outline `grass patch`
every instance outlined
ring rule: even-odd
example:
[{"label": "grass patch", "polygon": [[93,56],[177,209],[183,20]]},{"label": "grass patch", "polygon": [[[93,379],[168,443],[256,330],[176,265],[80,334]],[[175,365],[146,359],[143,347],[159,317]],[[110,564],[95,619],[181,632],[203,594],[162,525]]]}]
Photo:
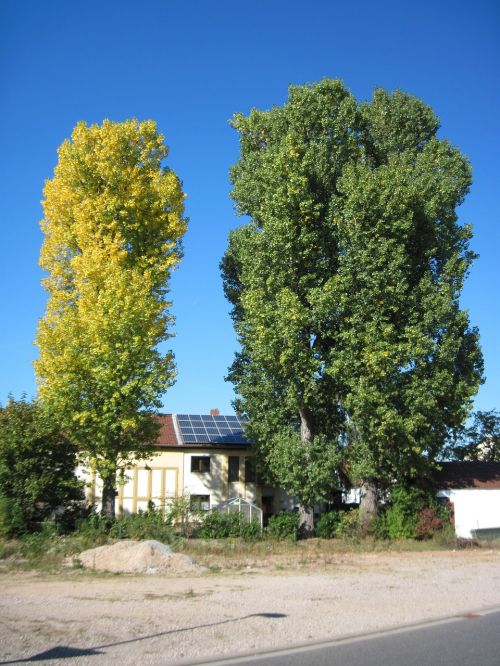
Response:
[{"label": "grass patch", "polygon": [[171,524],[158,512],[145,512],[147,513],[111,520],[102,518],[94,514],[80,521],[74,531],[67,534],[61,534],[57,524],[51,521],[43,522],[39,531],[27,534],[17,539],[0,540],[0,565],[3,570],[20,569],[35,569],[39,571],[60,571],[68,558],[83,551],[123,539],[154,539],[175,548],[180,542],[180,538],[174,535]]},{"label": "grass patch", "polygon": [[153,538],[168,543],[176,549],[188,555],[214,575],[240,571],[259,571],[278,572],[292,570],[307,572],[332,569],[340,564],[349,566],[349,554],[361,554],[395,552],[420,552],[483,548],[500,550],[500,541],[457,540],[454,535],[443,530],[431,539],[423,540],[408,539],[384,540],[373,537],[359,538],[348,537],[329,539],[317,538],[303,541],[267,539],[249,541],[239,537],[215,539],[182,539],[173,535],[170,525],[154,516],[143,515],[117,521],[110,525],[98,517],[85,521],[72,534],[59,534],[53,524],[45,523],[40,531],[16,540],[0,540],[0,571],[21,570],[34,570],[38,572],[79,574],[75,569],[64,565],[68,558],[84,550],[117,541],[119,537],[140,539]]},{"label": "grass patch", "polygon": [[[452,542],[441,540],[437,538],[424,541],[418,541],[411,539],[404,539],[393,541],[370,538],[354,541],[335,539],[322,539],[318,538],[295,542],[285,541],[269,541],[247,542],[240,539],[222,539],[214,540],[188,539],[182,545],[181,550],[214,573],[234,572],[246,569],[274,572],[290,570],[305,571],[319,571],[335,567],[340,563],[344,566],[349,566],[349,554],[405,553],[414,552],[449,551],[464,548],[493,548],[492,542],[463,542],[456,539]],[[497,547],[500,551],[500,542]]]}]

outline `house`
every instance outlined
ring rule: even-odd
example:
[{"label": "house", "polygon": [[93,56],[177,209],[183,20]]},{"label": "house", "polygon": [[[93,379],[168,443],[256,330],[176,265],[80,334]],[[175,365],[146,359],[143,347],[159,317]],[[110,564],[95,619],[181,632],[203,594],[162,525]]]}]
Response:
[{"label": "house", "polygon": [[[261,506],[266,516],[290,507],[290,498],[281,490],[261,485],[257,477],[251,443],[243,434],[244,419],[236,415],[223,416],[215,409],[208,415],[178,414],[159,414],[160,432],[155,445],[155,453],[147,460],[142,460],[125,472],[124,482],[119,484],[116,502],[116,511],[118,515],[137,513],[152,506],[163,507],[174,497],[189,495],[192,509],[208,510],[228,499],[238,496]],[[87,500],[99,508],[103,482],[94,474],[88,483]]]},{"label": "house", "polygon": [[491,538],[500,535],[500,462],[446,462],[441,464],[441,470],[433,475],[438,488],[437,497],[449,500],[454,505],[455,530],[457,537],[466,538]]}]

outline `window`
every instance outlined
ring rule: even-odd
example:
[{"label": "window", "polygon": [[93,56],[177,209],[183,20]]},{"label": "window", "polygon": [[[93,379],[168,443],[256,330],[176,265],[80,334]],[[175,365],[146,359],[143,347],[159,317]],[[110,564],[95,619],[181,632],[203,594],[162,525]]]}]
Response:
[{"label": "window", "polygon": [[190,495],[190,507],[191,511],[210,511],[210,495]]},{"label": "window", "polygon": [[245,483],[256,483],[256,474],[255,459],[252,457],[245,457]]},{"label": "window", "polygon": [[228,482],[239,482],[239,456],[228,456]]},{"label": "window", "polygon": [[209,474],[210,472],[210,456],[191,456],[191,472]]}]

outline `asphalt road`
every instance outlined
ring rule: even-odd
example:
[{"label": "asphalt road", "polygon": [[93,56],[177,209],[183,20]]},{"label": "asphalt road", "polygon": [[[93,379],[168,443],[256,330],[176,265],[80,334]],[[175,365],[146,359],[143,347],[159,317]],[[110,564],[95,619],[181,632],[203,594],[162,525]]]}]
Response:
[{"label": "asphalt road", "polygon": [[407,628],[401,628],[379,633],[295,648],[257,655],[207,662],[211,666],[226,666],[241,664],[248,666],[447,666],[500,666],[500,609],[490,611],[482,611],[465,616],[460,616]]}]

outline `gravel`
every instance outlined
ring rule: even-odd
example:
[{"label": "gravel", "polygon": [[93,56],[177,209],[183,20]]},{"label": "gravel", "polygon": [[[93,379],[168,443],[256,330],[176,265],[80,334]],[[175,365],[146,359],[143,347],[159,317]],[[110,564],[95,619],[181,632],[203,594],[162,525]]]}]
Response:
[{"label": "gravel", "polygon": [[46,664],[86,665],[117,664],[175,664],[289,646],[311,641],[330,639],[500,606],[500,551],[480,549],[451,552],[369,553],[348,553],[321,569],[312,567],[301,573],[294,570],[259,573],[244,568],[230,575],[222,573],[135,575],[96,574],[77,571],[54,575],[27,573],[0,573],[0,655],[3,661],[42,660]]}]

